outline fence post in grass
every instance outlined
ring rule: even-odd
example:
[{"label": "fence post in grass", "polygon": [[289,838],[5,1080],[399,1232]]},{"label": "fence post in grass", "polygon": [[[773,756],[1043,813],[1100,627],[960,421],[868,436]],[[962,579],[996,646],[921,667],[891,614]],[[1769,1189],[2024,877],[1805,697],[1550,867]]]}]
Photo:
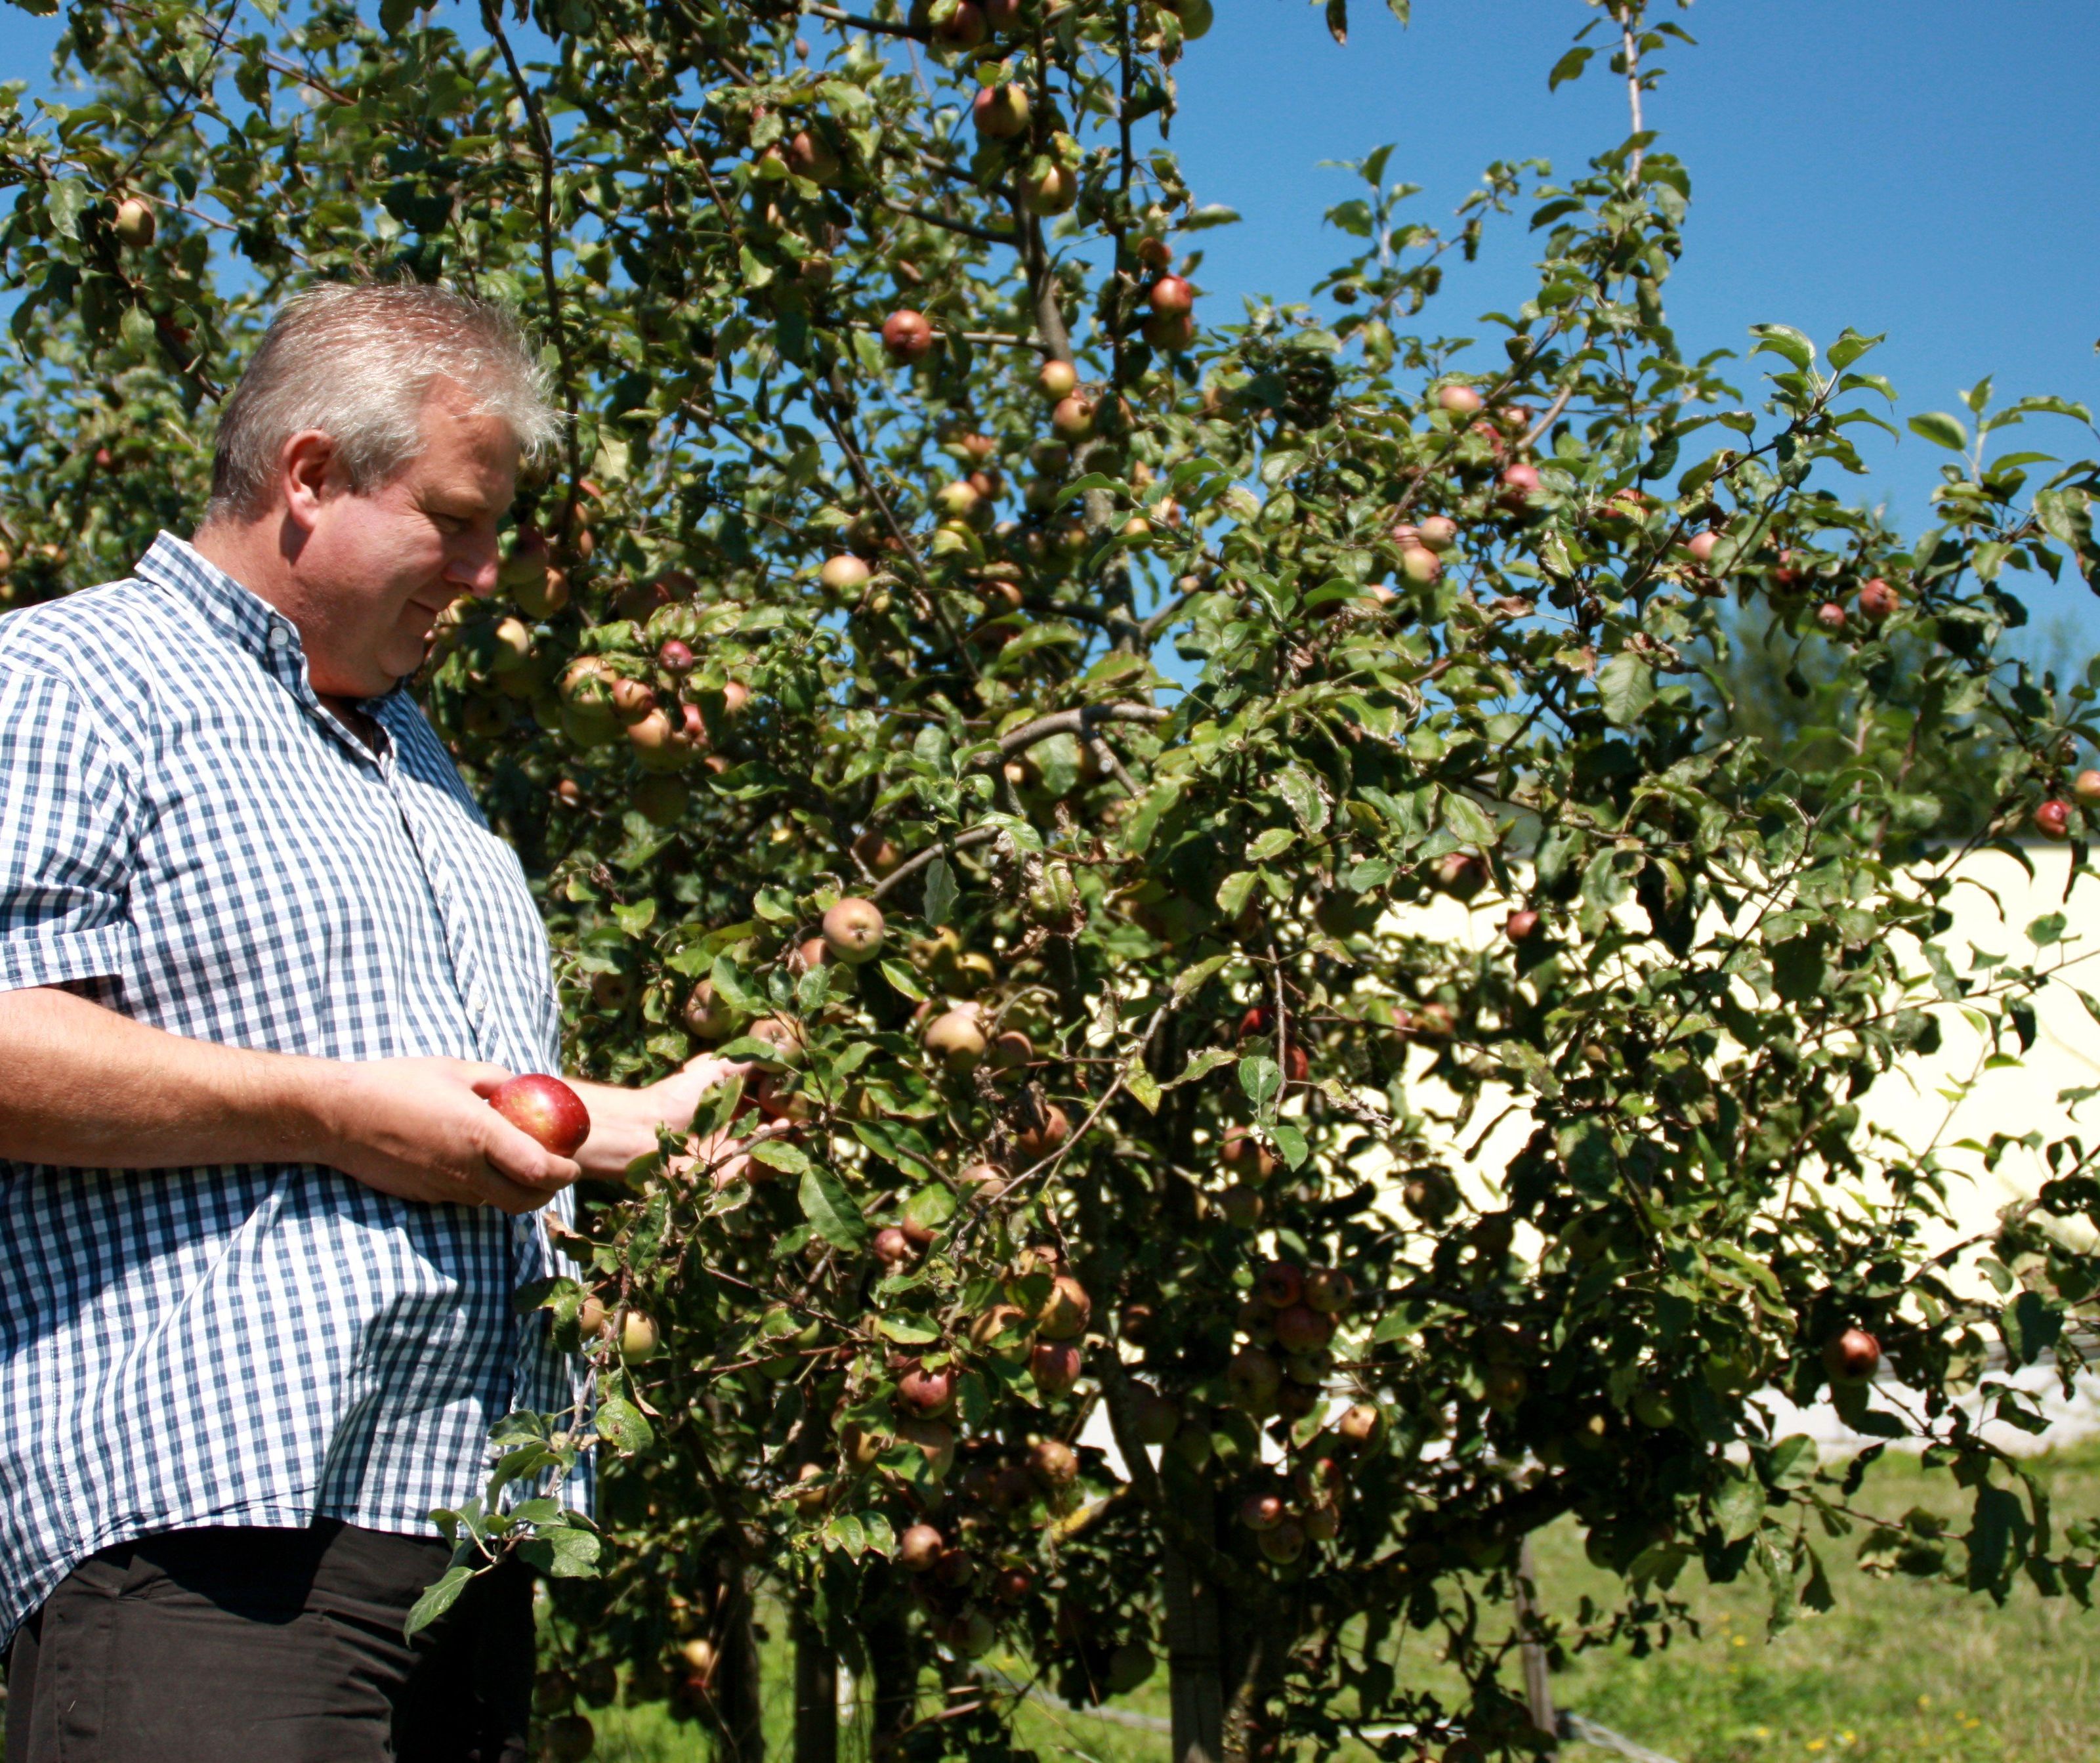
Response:
[{"label": "fence post in grass", "polygon": [[[1184,1553],[1169,1540],[1163,1550],[1165,1624],[1170,1669],[1172,1763],[1220,1763],[1223,1751],[1224,1707],[1220,1628],[1216,1588],[1201,1580]],[[1190,1516],[1200,1527],[1207,1528],[1212,1515],[1207,1510]]]},{"label": "fence post in grass", "polygon": [[1535,1556],[1530,1535],[1525,1535],[1520,1545],[1515,1607],[1520,1633],[1520,1655],[1529,1714],[1533,1725],[1550,1737],[1557,1735],[1558,1727],[1549,1679],[1545,1647],[1540,1637],[1539,1614],[1537,1599]]}]

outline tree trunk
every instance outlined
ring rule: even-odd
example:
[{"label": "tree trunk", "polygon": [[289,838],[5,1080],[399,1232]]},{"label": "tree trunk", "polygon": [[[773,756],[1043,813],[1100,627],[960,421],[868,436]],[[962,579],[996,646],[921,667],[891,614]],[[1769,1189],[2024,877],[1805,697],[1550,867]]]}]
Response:
[{"label": "tree trunk", "polygon": [[870,1754],[875,1763],[885,1763],[895,1754],[898,1738],[916,1718],[918,1664],[902,1615],[893,1609],[866,1623],[862,1633],[871,1685],[872,1725]]},{"label": "tree trunk", "polygon": [[[1223,1763],[1224,1697],[1217,1590],[1202,1581],[1185,1555],[1169,1542],[1163,1544],[1166,1633],[1170,1671],[1172,1763]],[[1207,1495],[1202,1509],[1191,1509],[1189,1516],[1200,1531],[1208,1533],[1215,1522]]]},{"label": "tree trunk", "polygon": [[720,1719],[719,1756],[721,1763],[764,1763],[765,1746],[761,1699],[761,1664],[753,1606],[741,1562],[724,1562],[718,1619],[721,1654],[717,1676],[717,1705]]},{"label": "tree trunk", "polygon": [[1515,1611],[1520,1628],[1521,1659],[1529,1714],[1533,1725],[1551,1739],[1558,1736],[1557,1717],[1551,1690],[1545,1648],[1540,1638],[1535,1576],[1535,1558],[1530,1535],[1525,1534],[1520,1548]]},{"label": "tree trunk", "polygon": [[798,1600],[792,1619],[795,1681],[793,1763],[838,1763],[839,1742],[837,1712],[838,1668],[835,1653],[812,1622],[805,1606]]}]

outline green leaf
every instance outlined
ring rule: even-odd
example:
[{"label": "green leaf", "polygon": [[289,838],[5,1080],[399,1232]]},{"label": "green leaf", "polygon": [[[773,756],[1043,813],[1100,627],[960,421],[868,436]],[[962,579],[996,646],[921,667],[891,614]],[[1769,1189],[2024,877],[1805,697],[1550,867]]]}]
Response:
[{"label": "green leaf", "polygon": [[1626,727],[1637,721],[1655,700],[1654,672],[1648,663],[1629,652],[1621,652],[1599,671],[1597,686],[1607,719],[1616,727]]},{"label": "green leaf", "polygon": [[1243,869],[1228,876],[1217,890],[1216,902],[1220,912],[1228,918],[1235,918],[1242,910],[1253,888],[1260,878],[1260,872]]},{"label": "green leaf", "polygon": [[836,1175],[822,1168],[813,1167],[803,1174],[797,1193],[804,1215],[818,1235],[837,1248],[856,1250],[864,1247],[871,1235],[867,1222]]},{"label": "green leaf", "polygon": [[889,1339],[907,1345],[926,1345],[938,1340],[941,1336],[940,1326],[925,1317],[907,1312],[889,1314],[877,1319],[877,1330]]},{"label": "green leaf", "polygon": [[1587,46],[1576,46],[1565,52],[1555,64],[1549,75],[1549,91],[1557,90],[1559,86],[1580,77],[1595,51]]},{"label": "green leaf", "polygon": [[1497,843],[1496,826],[1476,803],[1458,790],[1445,790],[1441,798],[1439,811],[1445,827],[1462,843],[1485,851]]},{"label": "green leaf", "polygon": [[1221,1066],[1233,1063],[1237,1056],[1231,1049],[1211,1047],[1202,1049],[1194,1054],[1180,1075],[1171,1080],[1165,1087],[1172,1088],[1201,1080]]},{"label": "green leaf", "polygon": [[44,206],[54,229],[64,237],[78,241],[80,217],[95,199],[91,187],[81,179],[68,178],[56,180],[48,187]]},{"label": "green leaf", "polygon": [[1275,1060],[1265,1055],[1257,1054],[1240,1059],[1238,1068],[1242,1089],[1257,1111],[1265,1114],[1282,1088],[1282,1072]]},{"label": "green leaf", "polygon": [[646,1450],[653,1442],[653,1432],[639,1409],[620,1395],[608,1394],[601,1395],[594,1419],[598,1436],[620,1453],[635,1453]]},{"label": "green leaf", "polygon": [[1935,412],[1924,413],[1910,418],[1907,425],[1911,432],[1930,442],[1958,453],[1965,452],[1968,444],[1968,435],[1965,427],[1958,418],[1948,413]]},{"label": "green leaf", "polygon": [[1768,351],[1778,354],[1798,369],[1807,371],[1812,365],[1815,352],[1814,344],[1802,333],[1789,326],[1775,324],[1760,324],[1749,326],[1750,334],[1759,339],[1754,353]]},{"label": "green leaf", "polygon": [[1826,353],[1832,369],[1842,372],[1884,341],[1886,334],[1877,334],[1872,337],[1863,336],[1847,327]]},{"label": "green leaf", "polygon": [[1714,1517],[1726,1541],[1735,1542],[1754,1534],[1762,1523],[1766,1499],[1762,1482],[1746,1473],[1736,1469],[1713,1496]]},{"label": "green leaf", "polygon": [[947,922],[959,893],[954,872],[946,856],[934,858],[927,868],[924,882],[924,916],[929,924],[938,927]]},{"label": "green leaf", "polygon": [[750,1154],[754,1160],[791,1174],[801,1174],[814,1168],[813,1161],[801,1148],[785,1140],[771,1138],[752,1147]]},{"label": "green leaf", "polygon": [[880,970],[888,983],[902,996],[914,1001],[926,1002],[929,996],[920,983],[914,970],[905,961],[885,957],[880,963]]},{"label": "green leaf", "polygon": [[404,1638],[411,1638],[443,1615],[456,1602],[477,1571],[470,1565],[459,1564],[450,1566],[441,1577],[423,1592],[407,1615],[403,1631]]},{"label": "green leaf", "polygon": [[1287,765],[1277,773],[1273,785],[1308,835],[1317,833],[1328,824],[1329,811],[1326,798],[1313,780],[1296,765]]},{"label": "green leaf", "polygon": [[573,1525],[541,1528],[538,1534],[518,1544],[518,1554],[549,1577],[592,1577],[597,1575],[603,1547],[602,1539],[592,1531]]},{"label": "green leaf", "polygon": [[1150,1113],[1156,1113],[1162,1094],[1162,1085],[1140,1062],[1134,1059],[1124,1068],[1123,1088]]}]

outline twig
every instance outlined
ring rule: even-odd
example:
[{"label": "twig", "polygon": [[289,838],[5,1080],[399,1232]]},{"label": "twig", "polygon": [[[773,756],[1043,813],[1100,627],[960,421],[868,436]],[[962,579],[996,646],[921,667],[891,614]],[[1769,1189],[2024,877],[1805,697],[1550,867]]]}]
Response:
[{"label": "twig", "polygon": [[975,827],[929,846],[902,863],[870,891],[869,899],[878,900],[902,881],[923,868],[939,856],[990,842],[1003,829],[993,827]]}]

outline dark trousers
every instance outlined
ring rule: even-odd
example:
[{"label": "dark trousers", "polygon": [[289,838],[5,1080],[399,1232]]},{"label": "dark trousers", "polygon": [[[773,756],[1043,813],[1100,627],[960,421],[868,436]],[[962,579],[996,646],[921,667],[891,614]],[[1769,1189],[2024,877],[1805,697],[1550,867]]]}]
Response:
[{"label": "dark trousers", "polygon": [[448,1562],[447,1544],[322,1521],[307,1529],[227,1528],[176,1531],[113,1546],[80,1564],[17,1634],[8,1656],[4,1763],[523,1763],[535,1650],[530,1572],[514,1561],[475,1581],[443,1618],[407,1643],[400,1632],[407,1611]]}]

